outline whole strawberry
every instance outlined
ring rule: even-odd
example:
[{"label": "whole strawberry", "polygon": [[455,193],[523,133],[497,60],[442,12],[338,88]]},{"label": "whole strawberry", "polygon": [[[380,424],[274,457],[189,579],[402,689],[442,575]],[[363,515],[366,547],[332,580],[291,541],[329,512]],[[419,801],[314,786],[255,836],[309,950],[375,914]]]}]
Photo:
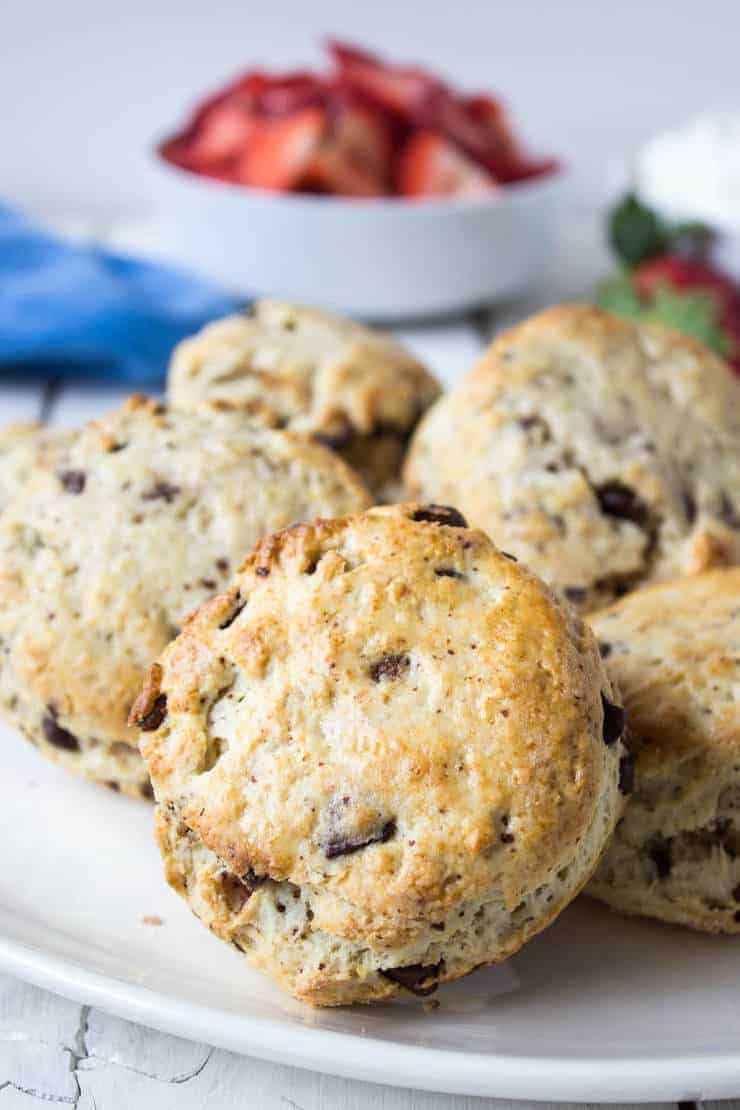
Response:
[{"label": "whole strawberry", "polygon": [[725,357],[740,371],[740,290],[734,280],[711,262],[712,233],[705,226],[696,224],[668,225],[654,212],[629,194],[610,214],[609,233],[612,246],[623,265],[623,269],[600,288],[598,299],[601,306],[628,317],[655,321],[690,335]]}]

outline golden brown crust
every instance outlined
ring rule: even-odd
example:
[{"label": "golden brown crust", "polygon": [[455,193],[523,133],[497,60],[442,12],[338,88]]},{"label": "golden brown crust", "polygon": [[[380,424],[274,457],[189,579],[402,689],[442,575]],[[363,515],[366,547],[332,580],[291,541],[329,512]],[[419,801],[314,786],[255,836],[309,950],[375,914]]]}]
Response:
[{"label": "golden brown crust", "polygon": [[190,610],[220,590],[261,533],[303,517],[365,507],[370,499],[354,474],[330,452],[300,437],[245,426],[238,417],[201,418],[167,411],[164,406],[136,395],[118,411],[92,423],[74,437],[57,466],[35,465],[22,494],[3,512],[0,530],[0,636],[6,649],[0,658],[0,703],[8,718],[48,754],[80,773],[125,784],[131,774],[136,791],[145,775],[136,749],[137,733],[126,721],[146,668],[178,630]]},{"label": "golden brown crust", "polygon": [[456,503],[476,523],[570,597],[583,610],[593,610],[641,583],[740,561],[740,382],[722,360],[687,338],[654,326],[639,326],[587,305],[562,305],[544,311],[498,337],[478,365],[459,386],[435,404],[419,425],[409,452],[404,476],[411,495]]},{"label": "golden brown crust", "polygon": [[623,693],[630,726],[630,744],[635,754],[635,792],[590,891],[621,910],[657,917],[709,931],[740,932],[740,808],[740,568],[731,568],[642,589],[591,618],[611,675]]},{"label": "golden brown crust", "polygon": [[[580,870],[592,867],[619,809],[616,791],[619,745],[605,745],[603,696],[615,701],[588,629],[536,577],[497,551],[483,533],[449,525],[445,511],[406,505],[290,528],[262,540],[243,565],[232,588],[197,612],[160,659],[168,715],[158,730],[143,734],[141,742],[161,808],[171,807],[187,834],[234,876],[252,872],[310,895],[313,929],[369,952],[403,952],[439,941],[431,925],[462,906],[497,901],[506,916],[577,856],[590,837]],[[520,934],[519,944],[553,908],[542,906]],[[504,940],[497,935],[484,959],[496,958]]]},{"label": "golden brown crust", "polygon": [[315,438],[340,453],[375,490],[398,475],[407,439],[422,413],[440,393],[439,386],[427,369],[391,336],[325,312],[270,300],[258,301],[249,313],[217,321],[176,347],[169,371],[168,394],[171,405],[190,412],[204,405],[223,410],[239,410],[262,425],[287,428]]}]

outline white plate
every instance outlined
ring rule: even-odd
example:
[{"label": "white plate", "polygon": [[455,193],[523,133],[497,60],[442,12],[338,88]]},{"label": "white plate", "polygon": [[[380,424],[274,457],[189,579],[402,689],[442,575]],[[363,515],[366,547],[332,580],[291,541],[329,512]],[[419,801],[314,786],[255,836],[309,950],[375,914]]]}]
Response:
[{"label": "white plate", "polygon": [[[44,987],[166,1031],[260,1057],[355,1078],[449,1092],[542,1100],[631,1101],[718,1098],[740,1095],[740,943],[622,919],[586,900],[568,910],[557,923],[505,966],[479,973],[439,991],[439,1009],[432,1010],[417,1001],[366,1008],[313,1011],[296,1003],[246,967],[239,955],[207,933],[162,881],[157,853],[151,838],[151,807],[75,780],[47,763],[6,728],[0,730],[6,760],[0,786],[0,836],[5,852],[0,877],[0,967]],[[161,915],[162,927],[143,924],[144,915]]]}]

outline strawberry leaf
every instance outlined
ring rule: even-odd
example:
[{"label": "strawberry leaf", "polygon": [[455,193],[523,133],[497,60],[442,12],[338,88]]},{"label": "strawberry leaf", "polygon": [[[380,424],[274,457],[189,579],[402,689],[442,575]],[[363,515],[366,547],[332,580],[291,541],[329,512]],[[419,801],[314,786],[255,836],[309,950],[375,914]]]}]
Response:
[{"label": "strawberry leaf", "polygon": [[667,239],[670,249],[698,259],[703,259],[708,253],[715,238],[715,234],[710,227],[699,222],[686,222],[671,226],[667,231]]},{"label": "strawberry leaf", "polygon": [[608,225],[610,242],[621,262],[629,266],[633,266],[663,251],[667,245],[666,231],[655,212],[641,203],[635,195],[630,193],[610,212]]},{"label": "strawberry leaf", "polygon": [[601,284],[597,296],[597,302],[601,307],[618,315],[634,319],[642,318],[644,312],[644,308],[640,300],[628,270],[623,270]]},{"label": "strawberry leaf", "polygon": [[709,292],[692,292],[678,291],[665,282],[656,287],[650,299],[645,301],[641,300],[635,288],[630,272],[623,270],[602,284],[598,291],[597,302],[601,307],[618,315],[631,319],[657,323],[689,335],[721,355],[731,355],[733,345],[730,338],[720,326],[717,299]]},{"label": "strawberry leaf", "polygon": [[718,308],[716,298],[709,292],[678,292],[666,284],[657,287],[652,303],[646,309],[645,318],[689,335],[721,355],[729,354],[732,345],[728,337],[721,328],[718,318]]}]

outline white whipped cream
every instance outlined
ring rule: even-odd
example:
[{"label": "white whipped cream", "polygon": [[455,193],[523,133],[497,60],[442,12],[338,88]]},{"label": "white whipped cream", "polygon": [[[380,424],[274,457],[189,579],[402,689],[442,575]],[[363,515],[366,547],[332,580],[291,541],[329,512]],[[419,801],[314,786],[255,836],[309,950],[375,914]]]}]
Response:
[{"label": "white whipped cream", "polygon": [[659,133],[638,150],[633,165],[635,189],[641,199],[667,216],[677,219],[697,219],[724,230],[740,232],[740,111],[701,114],[678,128]]}]

